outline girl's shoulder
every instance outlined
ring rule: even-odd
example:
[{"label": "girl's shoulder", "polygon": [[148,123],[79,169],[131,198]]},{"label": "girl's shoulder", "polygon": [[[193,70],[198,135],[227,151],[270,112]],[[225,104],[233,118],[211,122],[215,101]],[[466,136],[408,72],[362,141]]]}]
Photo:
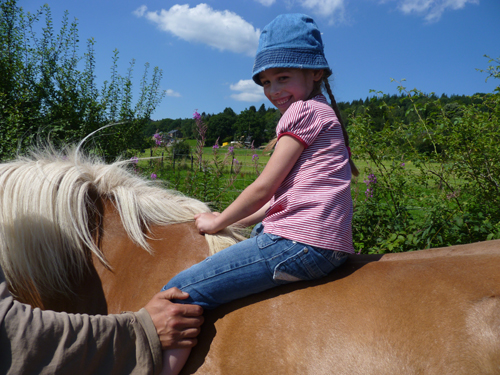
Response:
[{"label": "girl's shoulder", "polygon": [[326,111],[328,112],[333,110],[328,103],[325,97],[321,94],[307,100],[300,100],[292,103],[283,116],[294,118],[301,117],[310,113],[318,111]]}]

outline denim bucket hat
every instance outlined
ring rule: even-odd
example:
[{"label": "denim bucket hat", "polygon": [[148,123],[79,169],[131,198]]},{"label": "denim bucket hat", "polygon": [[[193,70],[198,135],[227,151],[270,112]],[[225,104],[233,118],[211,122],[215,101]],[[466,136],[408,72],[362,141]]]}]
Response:
[{"label": "denim bucket hat", "polygon": [[283,14],[276,18],[264,28],[260,36],[257,52],[253,68],[252,78],[258,84],[262,86],[258,74],[270,68],[325,69],[328,75],[332,74],[324,54],[324,47],[322,42],[321,33],[313,19],[307,15],[301,14]]}]

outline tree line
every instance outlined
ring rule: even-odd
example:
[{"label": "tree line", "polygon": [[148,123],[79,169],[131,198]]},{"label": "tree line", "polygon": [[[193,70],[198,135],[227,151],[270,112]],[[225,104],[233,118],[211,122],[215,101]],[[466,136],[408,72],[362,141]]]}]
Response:
[{"label": "tree line", "polygon": [[[451,119],[462,115],[464,105],[479,104],[484,100],[485,94],[477,94],[473,96],[459,95],[449,95],[444,94],[438,97],[434,94],[426,95],[420,95],[416,98],[411,98],[405,93],[390,95],[377,95],[349,102],[337,102],[338,106],[347,129],[354,118],[361,115],[369,114],[371,121],[371,126],[374,131],[380,131],[386,126],[402,122],[406,124],[420,120],[418,116],[423,116],[424,119],[430,118],[438,112],[444,111],[445,116]],[[275,136],[275,129],[280,117],[279,110],[270,107],[266,108],[263,103],[258,110],[252,105],[237,115],[231,108],[226,108],[223,112],[216,114],[210,114],[202,113],[202,117],[207,125],[207,144],[212,145],[218,140],[219,144],[225,142],[250,140],[257,147],[267,142]],[[151,121],[144,125],[142,135],[149,139],[157,132],[168,133],[174,130],[179,131],[183,138],[193,139],[197,138],[195,121],[189,118],[181,119],[166,119]],[[424,143],[420,145],[423,152],[429,146]],[[423,110],[414,113],[414,105]]]}]

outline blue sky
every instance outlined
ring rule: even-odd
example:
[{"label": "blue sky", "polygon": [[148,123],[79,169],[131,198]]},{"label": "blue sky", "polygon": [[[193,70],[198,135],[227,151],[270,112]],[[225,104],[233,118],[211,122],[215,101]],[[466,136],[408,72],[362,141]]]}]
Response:
[{"label": "blue sky", "polygon": [[[120,54],[119,72],[125,76],[130,60],[135,59],[134,84],[137,88],[147,62],[164,70],[160,88],[168,93],[153,115],[152,119],[192,117],[193,112],[219,113],[229,106],[237,113],[251,106],[270,105],[262,93],[262,89],[251,81],[251,72],[259,34],[263,27],[281,13],[304,13],[313,17],[323,34],[326,57],[333,71],[333,88],[337,101],[350,101],[371,96],[370,89],[390,94],[397,93],[397,83],[391,82],[391,77],[397,80],[406,79],[404,83],[409,89],[416,88],[426,93],[471,95],[477,92],[492,92],[498,83],[491,79],[485,84],[486,74],[477,72],[475,68],[486,69],[489,61],[483,55],[500,58],[500,41],[497,22],[500,18],[500,1],[496,0],[209,0],[204,2],[157,0],[48,0],[56,27],[60,25],[64,11],[68,9],[70,19],[78,18],[82,55],[85,50],[85,40],[91,37],[95,38],[96,70],[97,81],[102,82],[110,78],[113,50],[118,49]],[[19,0],[18,4],[28,11],[36,11],[45,0]]]}]

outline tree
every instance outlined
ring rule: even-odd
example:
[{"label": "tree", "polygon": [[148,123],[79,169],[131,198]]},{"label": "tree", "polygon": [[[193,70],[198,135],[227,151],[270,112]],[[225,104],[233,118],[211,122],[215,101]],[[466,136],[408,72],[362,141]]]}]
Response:
[{"label": "tree", "polygon": [[234,112],[231,108],[226,108],[222,113],[212,116],[208,119],[207,123],[208,127],[207,138],[207,144],[214,144],[217,139],[219,139],[219,143],[224,142],[232,141],[234,137],[235,130],[234,125],[238,116]]},{"label": "tree", "polygon": [[[95,85],[95,60],[93,48],[95,42],[92,38],[87,41],[87,52],[82,56],[77,55],[79,40],[76,20],[70,23],[66,11],[59,30],[55,30],[49,6],[44,4],[35,14],[24,13],[15,0],[0,0],[0,159],[9,158],[31,146],[37,138],[49,139],[54,144],[75,142],[108,123],[121,122],[126,124],[113,128],[101,137],[95,137],[90,145],[94,151],[107,156],[116,156],[130,148],[140,147],[140,131],[165,94],[157,90],[163,73],[155,67],[150,81],[147,63],[140,85],[140,96],[136,105],[132,104],[132,73],[135,61],[131,62],[126,75],[122,76],[117,72],[118,51],[114,51],[111,79],[106,82],[100,92]],[[43,16],[45,20],[40,33],[34,31]]]}]

